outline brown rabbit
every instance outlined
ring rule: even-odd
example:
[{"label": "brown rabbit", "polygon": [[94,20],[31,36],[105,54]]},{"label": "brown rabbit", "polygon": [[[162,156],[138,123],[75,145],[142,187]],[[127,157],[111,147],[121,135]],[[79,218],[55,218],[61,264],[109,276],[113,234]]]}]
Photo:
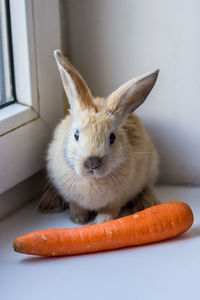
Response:
[{"label": "brown rabbit", "polygon": [[117,218],[124,207],[132,200],[133,205],[132,210],[137,211],[158,203],[152,189],[158,174],[158,157],[155,147],[140,121],[132,112],[144,102],[156,82],[159,70],[127,82],[105,99],[101,98],[93,98],[90,90],[81,76],[60,51],[56,49],[54,53],[61,76],[64,88],[70,104],[70,114],[58,124],[48,150],[47,159],[47,168],[50,179],[55,188],[61,196],[64,202],[69,204],[71,220],[77,223],[88,223],[90,212],[96,212],[95,223],[108,221]]}]

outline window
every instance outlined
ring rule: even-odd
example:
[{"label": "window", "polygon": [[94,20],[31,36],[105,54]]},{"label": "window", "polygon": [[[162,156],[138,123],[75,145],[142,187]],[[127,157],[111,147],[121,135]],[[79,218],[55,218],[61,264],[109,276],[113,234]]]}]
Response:
[{"label": "window", "polygon": [[[0,109],[0,194],[26,179],[34,174],[44,167],[44,161],[45,151],[52,134],[53,129],[57,123],[64,115],[63,100],[63,91],[59,75],[53,55],[54,49],[61,49],[60,13],[59,0],[9,0],[10,12],[10,18],[13,54],[13,60],[15,84],[15,91],[17,102]],[[4,102],[12,98],[13,92],[13,87],[9,67],[8,56],[6,68],[5,57],[9,55],[8,43],[4,38],[4,46],[7,42],[4,58],[4,80],[7,75],[7,86],[11,87],[8,93],[8,98],[1,98]],[[3,16],[2,12],[5,7],[6,0],[1,0],[1,16]]]},{"label": "window", "polygon": [[0,75],[1,73],[0,80],[0,108],[1,108],[8,104],[13,103],[14,99],[14,88],[12,64],[11,43],[10,20],[9,1],[4,0],[0,0]]}]

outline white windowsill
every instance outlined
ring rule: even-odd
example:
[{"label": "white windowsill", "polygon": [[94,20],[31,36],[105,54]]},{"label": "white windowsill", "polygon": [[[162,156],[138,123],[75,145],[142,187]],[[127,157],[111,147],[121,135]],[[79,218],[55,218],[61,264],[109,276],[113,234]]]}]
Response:
[{"label": "white windowsill", "polygon": [[200,231],[199,217],[200,213],[200,188],[192,187],[161,186],[156,188],[157,195],[163,202],[171,200],[184,201],[190,205],[194,213],[195,221],[193,227],[186,233],[176,238],[166,241],[149,245],[93,254],[69,257],[51,258],[39,258],[15,253],[12,248],[12,242],[15,237],[31,231],[41,229],[75,227],[69,220],[67,211],[61,213],[43,215],[37,212],[37,201],[0,222],[0,239],[1,243],[0,252],[0,266],[1,298],[7,300],[16,299],[25,300],[29,294],[29,300],[42,299],[52,300],[57,299],[77,299],[88,300],[93,299],[97,300],[108,299],[135,299],[142,300],[147,299],[152,300],[199,299]]},{"label": "white windowsill", "polygon": [[1,136],[35,119],[40,116],[38,116],[38,115],[31,107],[16,103],[14,103],[0,110],[0,122],[1,126],[0,127],[0,136]]}]

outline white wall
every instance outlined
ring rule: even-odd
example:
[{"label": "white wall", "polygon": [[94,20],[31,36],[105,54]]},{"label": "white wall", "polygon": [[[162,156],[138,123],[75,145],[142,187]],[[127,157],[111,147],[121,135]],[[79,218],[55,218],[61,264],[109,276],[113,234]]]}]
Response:
[{"label": "white wall", "polygon": [[144,105],[138,112],[156,144],[160,154],[161,181],[173,183],[189,183],[200,184],[200,71],[200,1],[196,0],[139,0],[65,0],[66,22],[64,40],[68,35],[67,50],[72,62],[82,74],[95,95],[106,95],[127,80],[148,71],[161,68],[159,79],[153,91]]}]

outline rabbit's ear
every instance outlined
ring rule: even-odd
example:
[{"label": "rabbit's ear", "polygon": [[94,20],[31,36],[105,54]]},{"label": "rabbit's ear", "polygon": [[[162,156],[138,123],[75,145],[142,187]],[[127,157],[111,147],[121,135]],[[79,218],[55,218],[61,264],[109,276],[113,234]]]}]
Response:
[{"label": "rabbit's ear", "polygon": [[68,60],[67,58],[62,55],[60,50],[56,50],[55,49],[54,54],[62,80],[63,86],[65,90],[71,109],[72,112],[78,110],[83,110],[94,106],[93,99],[90,91],[87,85],[81,76]]},{"label": "rabbit's ear", "polygon": [[116,116],[118,120],[122,120],[123,121],[126,116],[130,113],[132,112],[143,103],[148,95],[152,89],[156,81],[158,76],[159,70],[157,70],[154,72],[149,74],[145,74],[142,76],[138,78],[131,80],[127,82],[111,94],[108,98],[105,109],[107,110]]}]

